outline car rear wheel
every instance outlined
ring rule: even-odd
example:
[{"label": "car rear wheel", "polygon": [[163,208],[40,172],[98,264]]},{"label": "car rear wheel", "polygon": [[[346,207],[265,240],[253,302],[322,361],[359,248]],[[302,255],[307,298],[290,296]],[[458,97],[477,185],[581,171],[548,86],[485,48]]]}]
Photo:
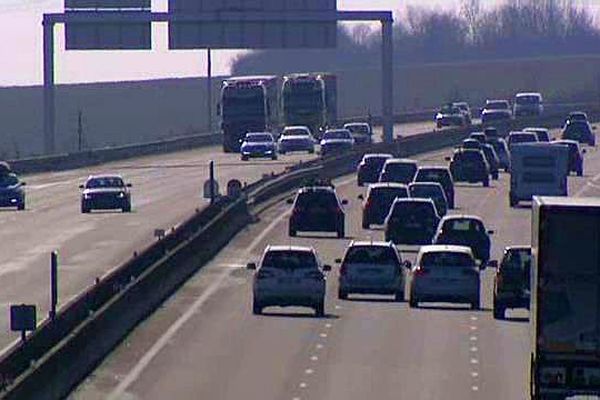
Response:
[{"label": "car rear wheel", "polygon": [[289,228],[289,232],[288,232],[290,237],[296,237],[297,235],[297,230],[295,229],[291,226]]},{"label": "car rear wheel", "polygon": [[579,169],[578,169],[576,173],[579,177],[583,176],[583,169],[581,168]]},{"label": "car rear wheel", "polygon": [[320,318],[325,316],[325,307],[324,300],[321,301],[315,305],[314,309],[315,311],[315,315]]},{"label": "car rear wheel", "polygon": [[21,211],[25,210],[25,199],[23,198],[17,205],[17,210]]},{"label": "car rear wheel", "polygon": [[244,161],[248,161],[249,159],[249,157],[247,156],[241,156],[241,160]]},{"label": "car rear wheel", "polygon": [[500,304],[496,302],[494,302],[493,315],[494,319],[498,319],[500,320],[505,318],[505,307],[504,307]]},{"label": "car rear wheel", "polygon": [[483,182],[483,187],[489,187],[490,184],[489,179],[485,179]]},{"label": "car rear wheel", "polygon": [[498,180],[499,178],[499,174],[498,172],[494,172],[492,175],[492,179],[494,180]]},{"label": "car rear wheel", "polygon": [[273,155],[272,155],[271,159],[273,160],[277,160],[278,158],[276,154],[275,154]]},{"label": "car rear wheel", "polygon": [[122,212],[125,213],[130,213],[131,211],[131,205],[132,204],[128,203],[123,207],[122,208]]},{"label": "car rear wheel", "polygon": [[405,298],[404,291],[397,291],[394,296],[394,300],[397,302],[404,302],[405,300]]},{"label": "car rear wheel", "polygon": [[412,296],[411,296],[409,300],[409,307],[412,308],[418,308],[419,304],[418,300]]},{"label": "car rear wheel", "polygon": [[471,302],[471,309],[474,310],[479,310],[480,308],[480,298],[478,297]]},{"label": "car rear wheel", "polygon": [[368,229],[366,230],[370,229],[370,223],[367,221],[363,221],[362,224],[362,228],[364,229]]},{"label": "car rear wheel", "polygon": [[90,212],[90,208],[89,207],[82,204],[81,207],[81,212],[84,213],[88,213]]},{"label": "car rear wheel", "polygon": [[261,304],[255,300],[253,302],[252,310],[254,315],[261,315],[262,313],[263,308]]},{"label": "car rear wheel", "polygon": [[517,206],[518,202],[518,201],[514,196],[510,195],[509,196],[509,206],[512,208]]},{"label": "car rear wheel", "polygon": [[343,300],[347,300],[348,298],[348,292],[344,290],[340,289],[338,289],[338,299]]},{"label": "car rear wheel", "polygon": [[340,238],[340,239],[345,237],[345,228],[342,224],[342,226],[338,228],[337,233],[337,237]]}]

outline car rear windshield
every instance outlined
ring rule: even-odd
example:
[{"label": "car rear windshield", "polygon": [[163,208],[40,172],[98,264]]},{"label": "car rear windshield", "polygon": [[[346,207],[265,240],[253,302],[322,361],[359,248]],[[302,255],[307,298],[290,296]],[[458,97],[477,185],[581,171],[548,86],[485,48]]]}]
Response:
[{"label": "car rear windshield", "polygon": [[297,198],[296,202],[296,206],[304,208],[337,208],[338,204],[337,200],[334,194],[330,192],[322,191],[317,191],[315,192],[308,192],[300,193]]},{"label": "car rear windshield", "polygon": [[490,143],[494,148],[497,153],[506,153],[506,149],[503,142],[498,141],[494,141]]},{"label": "car rear windshield", "polygon": [[282,136],[307,136],[308,134],[308,132],[306,130],[302,129],[286,129],[282,134]]},{"label": "car rear windshield", "polygon": [[583,121],[574,121],[570,123],[569,123],[566,128],[565,130],[565,134],[577,133],[581,133],[582,132],[588,134],[591,132],[590,128],[587,122]]},{"label": "car rear windshield", "polygon": [[415,181],[422,182],[442,182],[446,184],[450,183],[450,179],[449,172],[445,170],[422,169],[418,171]]},{"label": "car rear windshield", "polygon": [[462,152],[456,153],[454,157],[455,161],[464,161],[475,162],[479,162],[483,161],[481,153],[478,151],[466,151]]},{"label": "car rear windshield", "polygon": [[261,268],[266,268],[290,270],[303,269],[315,269],[319,267],[315,256],[312,252],[304,251],[284,250],[286,251],[270,251],[266,253],[263,259]]},{"label": "car rear windshield", "polygon": [[123,187],[124,183],[122,179],[117,177],[104,177],[102,178],[95,178],[88,180],[86,184],[86,188],[100,188],[119,187]]},{"label": "car rear windshield", "polygon": [[4,175],[0,175],[0,187],[8,187],[16,185],[19,182],[17,177],[13,174],[8,174]]},{"label": "car rear windshield", "polygon": [[511,144],[520,143],[537,142],[537,138],[535,134],[521,133],[523,134],[511,134],[509,137],[509,141]]},{"label": "car rear windshield", "polygon": [[454,220],[449,220],[445,222],[443,229],[446,232],[469,232],[473,231],[478,232],[483,232],[484,229],[482,223],[479,221],[471,219],[452,219]]},{"label": "car rear windshield", "polygon": [[329,131],[324,134],[323,139],[351,139],[350,132],[342,130],[337,130],[339,131]]},{"label": "car rear windshield", "polygon": [[520,249],[518,250],[512,250],[508,251],[503,260],[501,266],[501,270],[508,270],[529,271],[531,264],[531,260],[532,258],[530,250],[524,249]]},{"label": "car rear windshield", "polygon": [[398,259],[394,250],[389,247],[377,246],[354,246],[349,249],[345,258],[344,263],[359,264],[377,264],[381,265],[398,264]]},{"label": "car rear windshield", "polygon": [[400,178],[405,177],[410,177],[411,181],[417,170],[417,166],[413,164],[409,163],[390,163],[385,166],[385,173],[392,177],[396,177]]},{"label": "car rear windshield", "polygon": [[373,156],[369,157],[365,157],[364,159],[364,163],[369,166],[375,166],[379,168],[382,167],[385,162],[388,158],[389,157],[376,156]]},{"label": "car rear windshield", "polygon": [[516,103],[520,105],[532,105],[539,104],[540,102],[540,97],[535,95],[522,95],[524,96],[520,96],[516,97]]},{"label": "car rear windshield", "polygon": [[409,198],[408,190],[404,188],[386,187],[379,187],[371,190],[369,197],[374,201],[380,203],[384,203],[391,204],[395,198]]},{"label": "car rear windshield", "polygon": [[495,110],[505,110],[509,108],[508,102],[502,101],[491,101],[486,104],[486,109]]},{"label": "car rear windshield", "polygon": [[410,187],[410,192],[412,197],[423,198],[430,198],[441,197],[442,193],[439,188],[439,187],[431,185],[415,185]]},{"label": "car rear windshield", "polygon": [[351,133],[360,134],[369,134],[369,127],[368,125],[358,124],[356,125],[350,125],[346,127]]},{"label": "car rear windshield", "polygon": [[471,267],[475,265],[472,257],[466,253],[453,251],[442,251],[438,252],[432,252],[424,253],[421,258],[420,265],[425,268],[440,267]]},{"label": "car rear windshield", "polygon": [[252,143],[263,142],[272,142],[273,140],[271,135],[267,134],[261,134],[259,135],[250,135],[246,136],[245,140],[248,142]]},{"label": "car rear windshield", "polygon": [[419,219],[430,219],[434,217],[436,212],[435,207],[432,203],[426,202],[418,202],[400,202],[395,204],[392,211],[392,217],[397,219],[401,219],[405,218],[409,216],[413,216]]}]

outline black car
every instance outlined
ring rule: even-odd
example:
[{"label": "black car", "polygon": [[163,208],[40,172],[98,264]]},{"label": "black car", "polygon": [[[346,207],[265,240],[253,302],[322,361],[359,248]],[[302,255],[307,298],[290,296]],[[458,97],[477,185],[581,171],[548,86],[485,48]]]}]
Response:
[{"label": "black car", "polygon": [[581,150],[578,142],[573,140],[556,140],[551,142],[551,144],[564,145],[568,146],[569,150],[569,172],[575,172],[579,176],[583,176],[584,162],[583,155],[586,151],[585,149]]},{"label": "black car", "polygon": [[449,209],[455,209],[455,199],[454,182],[449,168],[440,166],[423,166],[418,168],[414,181],[415,182],[436,182],[441,184],[444,190],[448,204]]},{"label": "black car", "polygon": [[522,131],[526,132],[530,132],[536,134],[538,142],[550,142],[551,138],[550,132],[548,129],[544,128],[538,128],[532,127],[534,128],[526,128]]},{"label": "black car", "polygon": [[483,144],[487,143],[487,137],[485,133],[483,132],[472,132],[469,136],[470,139],[474,139],[478,141],[479,143]]},{"label": "black car", "polygon": [[490,172],[488,164],[482,151],[473,149],[457,149],[454,153],[449,166],[454,182],[482,183],[484,187],[489,187]]},{"label": "black car", "polygon": [[434,202],[430,199],[410,198],[408,199],[396,199],[392,205],[385,221],[385,241],[390,241],[395,244],[406,245],[426,245],[431,244],[440,220]]},{"label": "black car", "polygon": [[371,225],[383,225],[393,203],[396,198],[409,198],[409,190],[407,186],[403,184],[393,183],[377,183],[369,185],[369,187],[365,198],[360,194],[359,199],[363,200],[362,225],[363,229],[369,229]]},{"label": "black car", "polygon": [[576,111],[569,113],[569,114],[565,123],[567,124],[574,121],[588,121],[588,117],[586,113],[581,111]]},{"label": "black car", "polygon": [[468,138],[463,140],[460,146],[464,149],[470,149],[481,150],[481,143],[478,139]]},{"label": "black car", "polygon": [[288,203],[293,204],[292,214],[289,219],[289,236],[295,237],[298,231],[311,232],[336,232],[339,239],[345,237],[345,214],[342,205],[348,204],[346,200],[340,201],[334,188],[330,187],[306,187],[299,190],[295,200],[288,200]]},{"label": "black car", "polygon": [[507,144],[503,138],[491,138],[488,143],[492,145],[498,157],[499,161],[499,168],[502,168],[505,172],[509,172],[511,164],[510,155]]},{"label": "black car", "polygon": [[418,166],[416,161],[408,159],[390,159],[385,162],[378,181],[383,183],[388,182],[393,182],[397,183],[408,184],[412,182],[418,169]]},{"label": "black car", "polygon": [[481,261],[481,265],[486,266],[490,258],[490,253],[491,241],[489,235],[493,235],[494,231],[486,231],[485,227],[481,219],[475,216],[459,215],[452,215],[443,217],[439,225],[433,241],[434,244],[445,245],[458,245],[467,246],[471,248],[476,259]]},{"label": "black car", "polygon": [[81,196],[81,213],[88,213],[93,210],[103,210],[120,209],[124,212],[131,212],[131,194],[129,189],[131,186],[130,182],[126,184],[121,176],[117,175],[98,175],[94,176],[90,176],[86,181],[84,185],[80,185],[80,189],[84,189]]},{"label": "black car", "polygon": [[358,186],[362,186],[365,184],[378,182],[381,171],[384,165],[387,160],[392,158],[392,154],[367,154],[363,156],[363,157],[357,168],[357,178]]},{"label": "black car", "polygon": [[490,144],[482,144],[481,149],[489,166],[490,172],[492,179],[497,180],[499,179],[499,171],[500,161],[493,146]]},{"label": "black car", "polygon": [[529,309],[530,303],[530,282],[531,260],[531,246],[510,246],[505,249],[502,259],[495,274],[493,298],[493,315],[495,319],[504,319],[506,308],[524,308]]},{"label": "black car", "polygon": [[571,121],[565,125],[562,134],[561,139],[571,140],[575,140],[581,143],[585,143],[591,146],[595,146],[596,141],[593,129],[590,124],[586,121]]},{"label": "black car", "polygon": [[535,143],[539,141],[536,134],[532,132],[513,131],[509,133],[507,140],[507,144],[510,152],[512,146],[516,144],[525,143]]},{"label": "black car", "polygon": [[24,190],[25,182],[20,181],[16,174],[8,169],[0,169],[0,207],[16,207],[17,210],[24,210],[26,204],[25,199],[26,195]]}]

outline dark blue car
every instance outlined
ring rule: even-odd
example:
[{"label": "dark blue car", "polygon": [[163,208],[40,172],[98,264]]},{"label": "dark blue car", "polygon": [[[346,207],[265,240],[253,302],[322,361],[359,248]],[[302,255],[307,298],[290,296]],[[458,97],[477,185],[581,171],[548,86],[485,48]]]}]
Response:
[{"label": "dark blue car", "polygon": [[19,210],[25,210],[25,192],[24,190],[25,182],[20,181],[14,173],[10,172],[0,174],[0,207],[15,207]]}]

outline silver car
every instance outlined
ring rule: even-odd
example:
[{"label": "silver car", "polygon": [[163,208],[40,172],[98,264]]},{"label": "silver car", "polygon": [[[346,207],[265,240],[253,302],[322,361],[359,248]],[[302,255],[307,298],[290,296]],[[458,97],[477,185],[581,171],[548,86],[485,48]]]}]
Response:
[{"label": "silver car", "polygon": [[301,306],[313,308],[317,316],[324,316],[325,312],[326,279],[324,272],[330,271],[331,267],[327,265],[323,266],[320,261],[314,248],[297,246],[268,246],[265,250],[258,266],[254,263],[248,263],[247,268],[256,271],[253,282],[253,314],[262,314],[264,307],[277,306],[285,307],[292,306]]},{"label": "silver car", "polygon": [[399,252],[391,242],[353,242],[348,247],[343,259],[337,259],[335,263],[341,263],[339,279],[338,299],[346,299],[350,293],[367,294],[393,295],[396,301],[404,301],[405,276],[404,269],[411,264],[403,264]]},{"label": "silver car", "polygon": [[422,246],[417,256],[416,262],[411,271],[410,294],[409,304],[411,308],[417,308],[420,302],[445,302],[466,303],[470,304],[472,309],[480,309],[480,271],[474,258],[471,249],[467,247],[451,245],[432,245],[430,246]]}]

